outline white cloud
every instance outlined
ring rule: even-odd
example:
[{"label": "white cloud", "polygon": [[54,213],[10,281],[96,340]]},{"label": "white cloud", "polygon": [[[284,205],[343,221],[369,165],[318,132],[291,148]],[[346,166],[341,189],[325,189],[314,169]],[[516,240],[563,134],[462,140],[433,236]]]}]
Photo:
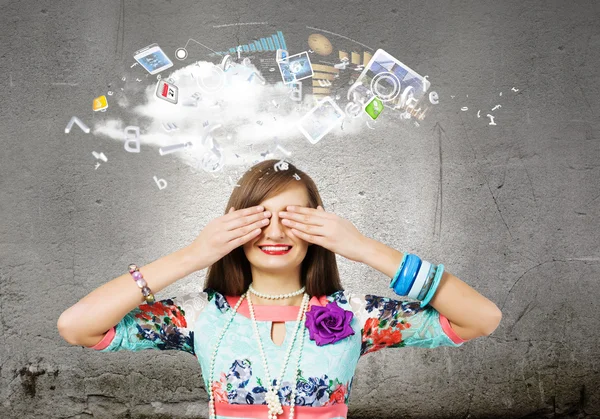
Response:
[{"label": "white cloud", "polygon": [[[244,160],[234,155],[241,155],[248,161],[259,159],[259,152],[268,149],[273,154],[268,158],[284,158],[284,154],[276,151],[275,136],[279,145],[285,148],[287,144],[301,142],[312,146],[296,127],[296,122],[312,108],[313,98],[305,95],[302,104],[289,99],[289,88],[282,84],[261,84],[255,76],[254,81],[247,81],[253,72],[260,73],[254,65],[246,66],[236,63],[226,72],[221,72],[212,63],[200,61],[163,76],[172,80],[179,90],[178,104],[172,104],[155,96],[156,82],[148,86],[143,91],[143,103],[133,106],[132,111],[137,115],[136,120],[145,121],[140,127],[140,142],[143,150],[144,145],[155,145],[157,154],[159,147],[190,142],[193,146],[173,154],[192,166],[197,164],[212,147],[211,142],[206,140],[209,131],[223,154],[223,164],[229,166],[241,166]],[[123,130],[127,126],[136,124],[112,119],[95,125],[94,132],[122,142],[125,137]],[[343,130],[338,126],[320,141],[327,141],[334,137],[355,133],[366,127],[362,119],[356,120],[346,117]],[[166,132],[163,123],[173,123],[179,128],[175,131]],[[126,97],[118,100],[119,106],[127,108],[129,102]],[[253,144],[253,153],[249,153],[248,144]],[[199,94],[201,98],[197,102],[193,94]],[[185,105],[196,102],[198,106]],[[202,124],[208,121],[208,128]]]}]

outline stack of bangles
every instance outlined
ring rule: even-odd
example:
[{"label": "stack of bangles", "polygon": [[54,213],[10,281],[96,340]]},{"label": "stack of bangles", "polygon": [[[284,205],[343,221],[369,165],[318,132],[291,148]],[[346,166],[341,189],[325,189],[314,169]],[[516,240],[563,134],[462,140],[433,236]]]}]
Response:
[{"label": "stack of bangles", "polygon": [[399,268],[396,274],[389,285],[397,295],[404,296],[421,301],[420,307],[425,307],[433,297],[440,283],[444,268],[443,264],[436,265],[424,260],[413,254],[407,254],[405,253]]},{"label": "stack of bangles", "polygon": [[155,298],[138,268],[136,264],[130,264],[128,268],[129,268],[129,272],[140,289],[145,299],[148,304],[152,304],[155,302]]}]

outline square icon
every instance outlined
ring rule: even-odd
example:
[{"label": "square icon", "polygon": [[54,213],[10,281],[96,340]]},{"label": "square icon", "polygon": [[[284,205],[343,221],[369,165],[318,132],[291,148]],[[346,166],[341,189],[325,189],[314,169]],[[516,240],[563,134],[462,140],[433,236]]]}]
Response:
[{"label": "square icon", "polygon": [[178,87],[171,83],[169,83],[161,79],[158,81],[156,91],[155,93],[157,97],[171,103],[176,104],[178,101]]},{"label": "square icon", "polygon": [[383,102],[376,96],[374,96],[371,101],[368,102],[363,110],[374,120],[378,119],[377,118],[383,110]]},{"label": "square icon", "polygon": [[288,54],[287,50],[283,49],[277,49],[276,54],[276,62],[285,61],[288,59]]},{"label": "square icon", "polygon": [[98,97],[93,100],[93,110],[96,111],[101,111],[107,109],[108,105],[107,103],[107,99],[105,95],[101,95],[103,96]]},{"label": "square icon", "polygon": [[307,52],[301,52],[301,53],[290,56],[285,60],[281,61],[277,61],[282,77],[284,84],[288,84],[308,78],[313,76],[313,71],[309,56]]},{"label": "square icon", "polygon": [[153,75],[173,66],[172,62],[157,44],[152,44],[135,52],[134,59],[141,64],[143,68],[149,72],[149,74]]},{"label": "square icon", "polygon": [[363,104],[370,103],[373,97],[378,97],[385,107],[404,112],[414,109],[421,109],[422,114],[426,113],[429,108],[425,102],[426,92],[430,86],[429,81],[382,49],[378,49],[365,67],[356,81],[349,90]]},{"label": "square icon", "polygon": [[301,132],[308,140],[311,144],[315,144],[319,141],[334,128],[339,125],[341,121],[345,118],[345,114],[333,100],[331,97],[327,96],[316,104],[316,106],[300,119],[297,126]]}]

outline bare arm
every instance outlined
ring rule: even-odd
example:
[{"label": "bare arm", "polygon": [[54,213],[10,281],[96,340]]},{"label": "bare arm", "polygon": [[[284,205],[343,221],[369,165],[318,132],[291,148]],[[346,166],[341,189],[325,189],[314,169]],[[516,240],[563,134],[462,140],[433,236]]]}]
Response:
[{"label": "bare arm", "polygon": [[[139,269],[151,290],[155,294],[176,281],[198,270],[204,269],[235,249],[258,235],[266,224],[264,222],[270,213],[260,206],[236,210],[232,207],[227,214],[210,221],[194,241],[182,249],[161,258]],[[74,345],[93,346],[100,342],[109,330],[116,325],[132,310],[146,301],[125,266],[123,275],[99,287],[61,314],[57,324],[60,335],[68,342]]]},{"label": "bare arm", "polygon": [[[468,339],[491,334],[498,326],[501,320],[502,312],[495,304],[449,272],[444,271],[438,288],[429,305],[436,309],[439,313],[445,316],[461,338]],[[363,256],[360,261],[378,270],[393,279],[404,254],[373,239],[365,238],[365,243],[363,247]]]},{"label": "bare arm", "polygon": [[[91,347],[98,343],[110,329],[118,323],[127,313],[146,301],[125,265],[124,274],[97,288],[61,314],[57,324],[59,333],[65,340],[71,344]],[[203,269],[208,266],[199,261],[197,255],[193,255],[188,246],[173,253],[163,257],[149,264],[139,268],[149,287],[155,295],[169,285],[198,270]]]}]

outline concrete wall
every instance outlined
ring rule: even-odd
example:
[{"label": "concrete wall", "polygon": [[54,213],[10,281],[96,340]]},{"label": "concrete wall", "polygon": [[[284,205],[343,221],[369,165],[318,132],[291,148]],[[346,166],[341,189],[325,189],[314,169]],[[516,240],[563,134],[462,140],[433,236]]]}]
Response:
[{"label": "concrete wall", "polygon": [[[497,417],[600,417],[600,313],[597,297],[600,293],[600,121],[600,6],[594,1],[411,2],[271,2],[112,1],[2,1],[0,17],[0,337],[0,418],[161,418],[206,417],[206,396],[196,360],[182,353],[161,352],[102,354],[65,343],[57,333],[56,322],[61,312],[100,285],[124,273],[129,262],[145,265],[190,243],[209,220],[222,214],[231,189],[227,177],[192,172],[179,158],[146,151],[134,157],[123,150],[122,142],[76,129],[66,136],[63,128],[74,114],[93,128],[110,116],[132,124],[134,101],[123,107],[114,105],[103,115],[90,110],[92,98],[118,88],[122,75],[131,78],[144,73],[132,67],[134,51],[156,41],[171,55],[191,37],[213,48],[228,48],[251,38],[251,25],[217,26],[231,23],[264,22],[265,35],[281,29],[296,52],[304,51],[306,26],[326,29],[376,49],[381,47],[432,81],[441,101],[420,127],[393,121],[346,135],[327,137],[313,147],[300,136],[287,143],[293,162],[316,180],[328,209],[350,220],[367,236],[441,264],[502,308],[503,324],[489,337],[476,339],[458,348],[384,350],[360,360],[350,404],[350,417],[470,418]],[[385,276],[367,266],[339,259],[342,280],[347,289],[393,297]],[[201,287],[204,272],[199,272],[167,288],[158,297]],[[103,151],[110,159],[96,170],[92,151]],[[167,178],[170,186],[160,191],[151,177]],[[493,127],[485,115],[498,103]],[[189,47],[191,56],[204,50],[194,42]]]}]

